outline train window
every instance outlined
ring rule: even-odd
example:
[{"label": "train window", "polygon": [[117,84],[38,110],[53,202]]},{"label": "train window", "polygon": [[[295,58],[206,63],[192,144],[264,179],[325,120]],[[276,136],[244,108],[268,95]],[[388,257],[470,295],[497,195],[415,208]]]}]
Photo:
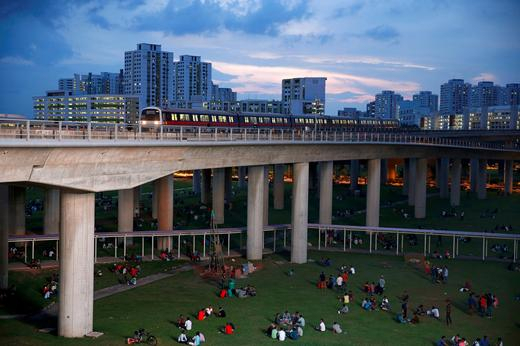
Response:
[{"label": "train window", "polygon": [[269,122],[273,123],[275,122],[274,118],[264,117],[265,124],[266,123],[271,123]]},{"label": "train window", "polygon": [[171,114],[171,120],[173,121],[177,121],[178,119],[177,115],[178,114],[175,113]]},{"label": "train window", "polygon": [[200,115],[200,120],[204,122],[209,122],[209,116],[207,115]]},{"label": "train window", "polygon": [[263,123],[263,117],[258,117],[258,123]]},{"label": "train window", "polygon": [[228,119],[229,123],[234,123],[235,119],[233,116],[229,116]]},{"label": "train window", "polygon": [[223,122],[223,123],[227,122],[227,117],[225,116],[218,116],[218,120],[219,122]]},{"label": "train window", "polygon": [[285,123],[286,125],[288,121],[287,118],[283,118],[284,125]]},{"label": "train window", "polygon": [[197,114],[193,114],[192,116],[192,120],[195,122],[196,122],[200,121],[198,119],[198,115]]},{"label": "train window", "polygon": [[179,114],[179,120],[182,121],[190,121],[190,115],[188,114]]},{"label": "train window", "polygon": [[217,122],[217,117],[215,116],[211,116],[211,122]]},{"label": "train window", "polygon": [[251,123],[256,124],[257,122],[257,118],[255,117],[250,117],[251,121]]},{"label": "train window", "polygon": [[245,116],[247,117],[244,117],[244,121],[245,123],[249,123],[249,117]]},{"label": "train window", "polygon": [[281,124],[283,122],[282,118],[275,118],[276,122],[277,123]]}]

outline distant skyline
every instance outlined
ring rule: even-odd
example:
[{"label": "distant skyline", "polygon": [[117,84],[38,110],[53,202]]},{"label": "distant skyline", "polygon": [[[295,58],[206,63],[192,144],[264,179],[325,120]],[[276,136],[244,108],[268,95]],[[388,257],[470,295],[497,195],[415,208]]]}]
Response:
[{"label": "distant skyline", "polygon": [[290,0],[263,1],[255,0],[172,0],[90,1],[62,0],[48,1],[28,0],[11,2],[3,1],[0,5],[0,72],[3,80],[0,86],[0,113],[14,113],[32,116],[32,96],[43,95],[48,89],[57,89],[59,78],[69,77],[74,73],[118,72],[124,66],[124,52],[135,49],[136,44],[142,42],[161,44],[164,51],[174,51],[175,60],[185,54],[202,56],[203,61],[213,62],[213,81],[223,87],[230,87],[239,93],[239,99],[254,98],[281,98],[281,79],[297,77],[327,77],[326,114],[334,114],[344,107],[356,107],[364,110],[366,103],[374,99],[374,95],[385,89],[395,90],[406,98],[421,90],[429,90],[438,95],[441,84],[452,78],[461,78],[473,84],[481,80],[490,80],[502,85],[520,81],[520,44],[517,21],[520,15],[520,0],[468,0],[454,1],[434,0],[366,1]]}]

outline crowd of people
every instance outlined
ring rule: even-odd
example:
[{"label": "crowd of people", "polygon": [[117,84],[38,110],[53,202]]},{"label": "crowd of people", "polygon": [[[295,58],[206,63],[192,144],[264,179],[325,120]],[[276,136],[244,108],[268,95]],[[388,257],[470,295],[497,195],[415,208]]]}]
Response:
[{"label": "crowd of people", "polygon": [[235,287],[236,283],[234,279],[230,278],[228,281],[227,285],[222,285],[219,295],[220,298],[233,297],[241,298],[254,297],[258,294],[255,287],[249,284],[243,287],[237,288]]},{"label": "crowd of people", "polygon": [[116,274],[119,284],[136,285],[137,283],[137,277],[141,270],[140,263],[136,262],[126,261],[125,262],[113,263],[112,271]]},{"label": "crowd of people", "polygon": [[288,338],[293,340],[297,340],[303,336],[303,331],[306,324],[305,318],[300,312],[290,313],[287,310],[283,313],[277,313],[274,318],[274,320],[266,329],[266,335],[272,338],[280,341],[284,341]]},{"label": "crowd of people", "polygon": [[46,282],[43,286],[42,290],[43,298],[47,300],[58,295],[58,275],[59,274],[55,273],[50,277],[46,279]]},{"label": "crowd of people", "polygon": [[496,342],[494,344],[485,334],[482,338],[478,337],[470,344],[468,340],[464,337],[461,337],[458,333],[448,340],[446,336],[442,336],[435,344],[437,346],[504,346],[502,338],[498,337]]},{"label": "crowd of people", "polygon": [[[201,332],[197,331],[191,336],[189,336],[193,329],[193,323],[190,318],[180,314],[175,324],[180,329],[180,333],[177,338],[178,343],[186,344],[194,346],[198,346],[206,341],[205,335]],[[222,318],[226,318],[226,313],[223,307],[219,306],[218,311],[214,311],[213,306],[209,305],[198,310],[196,317],[197,321],[203,321],[208,318],[215,317]],[[227,322],[220,330],[221,333],[228,335],[234,334],[236,327],[232,322]]]}]

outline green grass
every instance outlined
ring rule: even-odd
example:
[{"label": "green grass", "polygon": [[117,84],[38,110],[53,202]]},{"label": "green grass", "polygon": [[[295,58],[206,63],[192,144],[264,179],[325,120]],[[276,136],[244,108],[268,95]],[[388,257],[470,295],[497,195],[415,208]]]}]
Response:
[{"label": "green grass", "polygon": [[[506,345],[513,345],[520,339],[519,314],[520,302],[513,299],[518,292],[514,285],[518,283],[519,274],[507,271],[504,264],[496,263],[478,263],[471,261],[447,261],[438,263],[448,265],[450,269],[450,279],[447,285],[434,284],[420,271],[403,261],[402,257],[330,253],[334,265],[353,264],[359,272],[349,280],[349,289],[353,289],[355,300],[348,315],[340,316],[335,312],[339,306],[336,292],[316,289],[315,283],[319,273],[323,268],[314,263],[302,265],[290,265],[277,255],[269,257],[263,261],[265,267],[248,278],[237,282],[239,286],[249,283],[257,286],[258,296],[254,298],[221,300],[216,296],[217,290],[215,284],[202,280],[195,272],[185,272],[164,280],[96,301],[94,309],[94,329],[106,333],[98,340],[69,340],[35,332],[33,326],[17,320],[2,321],[0,328],[3,345],[80,345],[84,344],[113,345],[123,344],[124,337],[130,335],[137,327],[144,327],[158,337],[160,344],[171,344],[179,332],[172,323],[180,313],[193,317],[198,308],[211,304],[215,307],[222,305],[228,313],[226,320],[232,321],[237,327],[237,335],[229,336],[222,335],[218,331],[225,321],[217,318],[211,318],[202,322],[194,321],[194,330],[200,330],[205,334],[209,345],[268,345],[277,344],[262,333],[276,313],[286,310],[303,312],[307,321],[304,337],[297,344],[311,345],[430,345],[442,335],[451,336],[458,333],[472,339],[485,334],[495,340],[499,336],[503,337]],[[415,308],[419,304],[440,306],[442,321],[437,321],[422,317],[420,325],[401,325],[394,321],[395,312],[388,313],[380,311],[365,312],[358,306],[364,295],[359,291],[364,282],[376,280],[383,273],[387,282],[387,294],[394,309],[399,307],[397,296],[407,289],[410,295],[410,308]],[[500,306],[492,319],[467,314],[465,310],[466,295],[457,291],[460,286],[467,279],[471,280],[476,293],[492,291],[500,298]],[[320,334],[311,329],[323,317],[329,327],[336,319],[347,333],[335,336],[330,332]],[[452,299],[454,325],[448,329],[443,322],[446,297]],[[289,278],[286,274],[289,268],[295,268],[295,276]],[[323,253],[311,252],[310,257],[317,260]],[[324,268],[327,275],[336,271],[332,268]]]}]

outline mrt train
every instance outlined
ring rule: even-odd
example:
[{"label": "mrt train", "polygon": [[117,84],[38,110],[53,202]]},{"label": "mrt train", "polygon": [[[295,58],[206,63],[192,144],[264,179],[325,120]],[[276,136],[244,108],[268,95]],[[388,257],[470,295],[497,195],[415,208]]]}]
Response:
[{"label": "mrt train", "polygon": [[229,127],[252,128],[269,128],[309,130],[317,129],[322,130],[344,130],[369,131],[390,130],[399,128],[399,121],[395,119],[355,118],[337,116],[315,115],[286,115],[280,114],[238,113],[220,111],[185,109],[163,109],[155,107],[147,107],[141,110],[139,122],[142,128],[147,128],[152,129],[164,125],[203,127]]}]

